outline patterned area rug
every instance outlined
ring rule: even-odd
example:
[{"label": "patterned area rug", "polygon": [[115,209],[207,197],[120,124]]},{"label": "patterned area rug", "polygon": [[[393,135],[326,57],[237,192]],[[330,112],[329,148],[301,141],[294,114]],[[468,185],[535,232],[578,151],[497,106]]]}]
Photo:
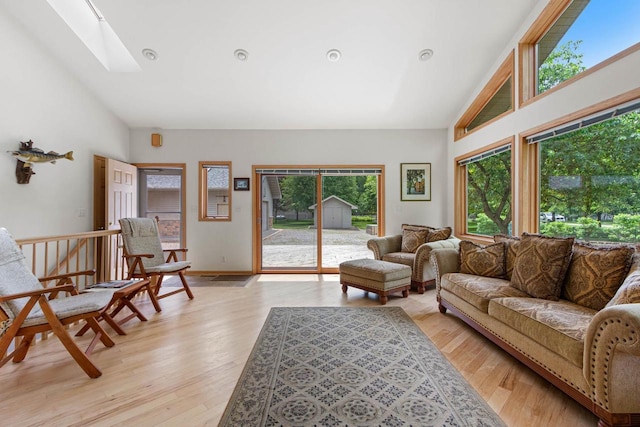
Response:
[{"label": "patterned area rug", "polygon": [[220,426],[485,426],[505,426],[501,420],[447,360],[400,307],[353,308],[335,307],[272,308],[220,422]]}]

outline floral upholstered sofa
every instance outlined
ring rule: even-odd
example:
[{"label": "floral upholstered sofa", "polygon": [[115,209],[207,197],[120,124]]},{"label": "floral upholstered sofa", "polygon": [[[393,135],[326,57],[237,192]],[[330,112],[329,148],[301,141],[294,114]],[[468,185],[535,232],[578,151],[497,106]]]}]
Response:
[{"label": "floral upholstered sofa", "polygon": [[403,224],[402,229],[402,234],[373,238],[368,241],[367,246],[373,253],[375,259],[407,265],[412,269],[411,283],[412,287],[422,294],[427,286],[435,284],[435,276],[434,271],[429,261],[431,250],[439,248],[446,248],[457,249],[460,240],[451,235],[451,227],[437,228],[426,226]]},{"label": "floral upholstered sofa", "polygon": [[632,246],[594,246],[567,238],[552,238],[525,233],[522,237],[494,236],[495,243],[484,246],[462,240],[459,250],[445,249],[431,251],[431,260],[437,276],[436,290],[441,313],[450,311],[598,416],[601,427],[640,425],[640,252]]}]

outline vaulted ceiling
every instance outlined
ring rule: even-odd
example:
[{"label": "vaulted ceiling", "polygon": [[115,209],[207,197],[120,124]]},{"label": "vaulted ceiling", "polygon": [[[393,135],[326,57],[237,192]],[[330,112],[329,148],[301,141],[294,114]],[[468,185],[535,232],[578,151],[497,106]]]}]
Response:
[{"label": "vaulted ceiling", "polygon": [[[517,30],[538,0],[233,0],[92,0],[141,67],[141,72],[117,73],[107,71],[45,0],[0,0],[0,7],[13,17],[58,61],[130,127],[152,127],[164,129],[406,129],[445,128],[457,119],[456,115],[477,86],[481,84]],[[327,57],[329,49],[338,49],[343,54],[338,62],[330,62]],[[419,51],[429,48],[435,52],[429,61],[419,61]],[[149,61],[141,53],[147,47],[158,53],[157,61]],[[233,54],[238,49],[245,49],[249,55],[247,61],[239,61]]]}]

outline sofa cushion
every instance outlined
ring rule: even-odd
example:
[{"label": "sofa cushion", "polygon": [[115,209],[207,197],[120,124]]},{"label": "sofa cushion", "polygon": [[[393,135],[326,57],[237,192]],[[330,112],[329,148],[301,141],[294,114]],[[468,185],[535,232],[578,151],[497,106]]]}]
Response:
[{"label": "sofa cushion", "polygon": [[494,242],[504,242],[506,246],[506,279],[511,280],[516,257],[519,248],[520,242],[520,238],[515,236],[511,236],[500,234],[494,236]]},{"label": "sofa cushion", "polygon": [[397,263],[406,265],[412,267],[414,263],[415,257],[415,253],[401,252],[394,252],[383,255],[382,260],[384,261]]},{"label": "sofa cushion", "polygon": [[460,268],[460,273],[473,274],[486,277],[505,278],[506,253],[505,248],[505,244],[502,242],[489,245],[482,245],[469,241],[460,241],[460,259],[461,263]]},{"label": "sofa cushion", "polygon": [[560,355],[578,367],[583,367],[584,337],[588,327],[596,311],[570,302],[565,300],[551,301],[533,298],[500,298],[489,301],[488,313],[493,317],[539,343],[550,350]]},{"label": "sofa cushion", "polygon": [[606,307],[621,304],[625,304],[640,303],[640,269],[636,269],[628,275],[614,296],[606,305]]},{"label": "sofa cushion", "polygon": [[418,247],[426,242],[427,236],[429,232],[429,228],[423,226],[403,225],[402,236],[402,242],[401,251],[409,253],[415,253]]},{"label": "sofa cushion", "polygon": [[577,304],[597,310],[603,309],[616,293],[629,271],[634,251],[633,247],[620,245],[612,246],[594,246],[582,243],[574,243],[572,257],[564,284],[563,293],[564,298]]},{"label": "sofa cushion", "polygon": [[463,299],[467,302],[483,312],[487,313],[490,300],[495,298],[512,297],[529,297],[526,293],[518,290],[510,285],[509,281],[503,279],[495,278],[483,277],[461,273],[448,273],[441,276],[440,287]]},{"label": "sofa cushion", "polygon": [[426,242],[433,242],[447,239],[451,236],[452,232],[451,227],[445,227],[443,228],[435,229],[431,229],[428,233],[426,238]]},{"label": "sofa cushion", "polygon": [[557,238],[523,233],[515,261],[511,282],[512,286],[534,297],[557,301],[560,295],[563,282],[569,265],[574,238]]}]

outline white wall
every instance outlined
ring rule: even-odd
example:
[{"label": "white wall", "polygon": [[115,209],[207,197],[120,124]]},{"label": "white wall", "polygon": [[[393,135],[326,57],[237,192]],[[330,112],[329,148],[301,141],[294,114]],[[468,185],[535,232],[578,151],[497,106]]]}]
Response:
[{"label": "white wall", "polygon": [[[14,22],[0,10],[0,94],[0,193],[2,197],[0,204],[0,227],[5,227],[17,238],[53,235],[88,231],[92,229],[93,179],[93,154],[99,154],[123,160],[128,156],[129,140],[128,128],[99,102],[77,81],[28,36],[28,31]],[[7,151],[18,150],[20,141],[34,140],[34,146],[44,150],[62,153],[73,150],[75,161],[60,160],[55,164],[36,164],[29,184],[18,185],[15,174],[16,161]]]},{"label": "white wall", "polygon": [[[511,136],[516,136],[516,159],[515,170],[519,170],[518,139],[519,134],[567,115],[640,87],[640,52],[636,52],[564,87],[522,108],[517,108],[515,112],[455,142],[453,140],[453,127],[510,52],[516,50],[516,79],[518,71],[517,44],[548,2],[541,0],[512,39],[507,43],[501,56],[497,58],[492,69],[488,70],[484,80],[479,83],[474,93],[469,96],[467,103],[458,113],[449,127],[448,138],[447,172],[448,194],[446,218],[448,222],[453,223],[454,195],[454,159],[469,152]],[[514,203],[514,219],[518,218],[518,204]],[[516,179],[516,199],[520,190]]]},{"label": "white wall", "polygon": [[[151,129],[131,130],[131,162],[158,163],[178,162],[187,164],[187,244],[193,270],[216,271],[249,271],[252,266],[252,192],[232,192],[232,222],[198,222],[198,161],[232,161],[232,177],[251,177],[252,165],[336,165],[385,164],[386,223],[387,234],[398,233],[403,222],[438,226],[451,225],[445,220],[446,184],[444,177],[446,170],[446,130],[417,130],[327,131],[321,130],[280,131],[152,130],[163,134],[163,146],[159,148],[151,147]],[[432,200],[428,202],[400,202],[400,164],[430,162],[432,166]],[[223,255],[228,259],[226,263],[220,262]],[[253,191],[255,184],[252,178],[250,185]]]}]

